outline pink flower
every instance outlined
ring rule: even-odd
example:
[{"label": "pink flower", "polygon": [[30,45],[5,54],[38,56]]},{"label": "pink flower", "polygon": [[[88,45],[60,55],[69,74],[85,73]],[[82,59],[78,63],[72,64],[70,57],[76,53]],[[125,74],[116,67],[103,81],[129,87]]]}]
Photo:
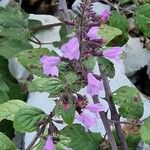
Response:
[{"label": "pink flower", "polygon": [[105,22],[109,19],[110,13],[108,10],[104,10],[106,11],[103,11],[100,15],[101,20]]},{"label": "pink flower", "polygon": [[80,114],[77,112],[76,111],[75,117],[77,120],[81,122],[84,126],[86,131],[88,131],[89,128],[97,123],[97,121],[96,117],[92,117],[85,111],[84,111]]},{"label": "pink flower", "polygon": [[41,62],[43,66],[44,74],[53,76],[57,76],[58,78],[58,70],[57,66],[60,62],[61,61],[60,57],[52,56],[45,56],[47,55],[44,56],[40,58],[40,62]]},{"label": "pink flower", "polygon": [[52,139],[51,136],[48,136],[48,137],[43,150],[56,150],[56,148],[55,147]]},{"label": "pink flower", "polygon": [[123,51],[121,47],[113,47],[113,48],[103,51],[103,56],[110,59],[115,59],[117,61],[121,60],[120,59],[120,55]]},{"label": "pink flower", "polygon": [[69,40],[66,44],[63,45],[60,49],[62,52],[64,57],[70,59],[71,60],[75,59],[78,60],[80,56],[79,43],[79,41],[77,37],[73,37],[73,38]]},{"label": "pink flower", "polygon": [[87,34],[87,36],[90,40],[101,39],[100,35],[98,34],[99,28],[98,26],[94,26],[90,28]]},{"label": "pink flower", "polygon": [[87,93],[91,95],[91,96],[98,95],[100,90],[104,89],[103,88],[103,83],[95,78],[92,74],[93,73],[88,73],[87,78],[88,80]]},{"label": "pink flower", "polygon": [[88,104],[85,109],[86,109],[94,113],[99,113],[100,111],[104,111],[104,108],[102,104],[98,103],[94,104]]}]

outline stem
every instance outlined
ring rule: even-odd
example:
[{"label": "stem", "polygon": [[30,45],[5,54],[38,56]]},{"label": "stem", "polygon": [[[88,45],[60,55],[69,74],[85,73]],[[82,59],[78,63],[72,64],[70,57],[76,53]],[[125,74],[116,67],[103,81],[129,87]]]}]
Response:
[{"label": "stem", "polygon": [[56,26],[61,26],[62,24],[62,22],[58,22],[60,23],[49,24],[45,25],[40,25],[30,28],[31,31],[36,31],[48,29]]},{"label": "stem", "polygon": [[[112,150],[118,150],[117,145],[115,141],[114,137],[111,130],[108,118],[107,119],[107,114],[103,111],[101,111],[100,114],[100,116],[102,120],[106,133],[107,133],[108,139],[111,145]],[[93,96],[93,99],[94,103],[99,103],[98,96],[96,95],[97,96]]]},{"label": "stem", "polygon": [[99,68],[103,82],[105,93],[107,95],[105,95],[107,102],[108,102],[111,113],[111,119],[117,121],[114,123],[117,134],[120,141],[121,146],[121,150],[126,150],[128,149],[126,141],[122,130],[120,122],[120,118],[119,114],[118,114],[114,103],[112,99],[112,95],[111,91],[107,77],[104,73],[103,70],[102,70],[100,65],[99,64]]}]

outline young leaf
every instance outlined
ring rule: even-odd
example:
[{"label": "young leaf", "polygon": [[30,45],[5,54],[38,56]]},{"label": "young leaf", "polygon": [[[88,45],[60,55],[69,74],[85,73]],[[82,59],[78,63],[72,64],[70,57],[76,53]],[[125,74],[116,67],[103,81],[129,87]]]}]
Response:
[{"label": "young leaf", "polygon": [[105,41],[105,45],[106,45],[111,41],[117,36],[122,34],[122,31],[119,29],[106,25],[101,25],[100,29],[99,34],[104,40]]},{"label": "young leaf", "polygon": [[103,57],[97,57],[98,64],[101,65],[102,68],[104,72],[108,77],[113,78],[115,74],[115,69],[113,63],[109,60]]},{"label": "young leaf", "polygon": [[95,67],[96,63],[95,57],[91,57],[87,59],[88,60],[83,61],[83,63],[89,70],[93,71],[94,67]]},{"label": "young leaf", "polygon": [[46,115],[42,110],[35,107],[30,106],[26,106],[22,108],[15,114],[14,123],[14,125],[13,123],[15,129],[20,132],[23,133],[27,132],[31,132],[36,131],[38,127],[37,124],[40,121],[44,119]]},{"label": "young leaf", "polygon": [[5,135],[1,132],[0,133],[0,150],[16,150],[16,148],[13,142]]},{"label": "young leaf", "polygon": [[70,138],[71,141],[70,141],[69,145],[65,145],[73,149],[74,150],[99,150],[100,146],[101,141],[102,143],[102,138],[100,134],[101,133],[93,133],[89,131],[90,132],[85,132],[85,131],[84,127],[78,124],[75,124],[71,127],[66,127],[60,131],[61,135],[65,136],[69,138]]},{"label": "young leaf", "polygon": [[148,118],[144,120],[144,124],[142,125],[140,130],[141,136],[142,139],[144,143],[149,144],[150,144],[150,117],[148,117]]},{"label": "young leaf", "polygon": [[125,86],[124,86],[120,88],[114,92],[113,93],[113,97],[112,95],[113,101],[119,106],[119,111],[121,116],[126,118],[137,119],[141,118],[143,114],[143,103],[139,94],[138,90],[136,88]]},{"label": "young leaf", "polygon": [[0,121],[4,119],[10,120],[13,121],[14,119],[15,113],[17,113],[19,109],[26,105],[26,103],[20,100],[11,100],[9,101],[4,103],[0,105]]},{"label": "young leaf", "polygon": [[5,91],[3,92],[8,92],[9,90],[9,88],[7,84],[2,80],[0,80],[0,90]]},{"label": "young leaf", "polygon": [[46,92],[50,93],[50,96],[58,96],[62,91],[64,86],[62,81],[60,79],[56,78],[40,78],[38,79],[37,79],[33,81],[30,83],[29,84],[29,91],[32,92],[37,92],[35,91],[42,92]]}]

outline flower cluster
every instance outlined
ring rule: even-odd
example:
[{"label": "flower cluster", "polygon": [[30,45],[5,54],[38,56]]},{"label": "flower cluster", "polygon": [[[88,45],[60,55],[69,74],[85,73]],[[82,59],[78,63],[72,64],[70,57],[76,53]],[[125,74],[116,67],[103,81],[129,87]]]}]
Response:
[{"label": "flower cluster", "polygon": [[[82,54],[84,50],[83,51],[84,47],[86,49],[87,47],[93,49],[92,45],[91,48],[90,46],[90,42],[99,42],[102,38],[98,33],[100,29],[98,25],[87,28],[87,32],[83,35],[83,39],[79,39],[80,35],[76,34],[76,36],[72,37],[67,43],[63,44],[60,48],[61,52],[63,53],[63,57],[55,56],[43,56],[39,59],[43,67],[44,73],[45,75],[49,75],[53,77],[59,77],[59,69],[58,65],[60,64],[61,60],[69,61],[76,60],[73,62],[80,62],[83,55]],[[80,112],[76,111],[75,115],[75,119],[76,119],[81,123],[82,123],[86,130],[87,132],[90,127],[91,127],[97,123],[97,115],[100,111],[104,111],[104,110],[103,106],[99,103],[95,103],[97,104],[88,104],[83,108],[82,108]],[[88,70],[85,75],[87,86],[87,93],[92,97],[96,95],[98,96],[100,91],[103,90],[103,84],[102,80],[98,79],[97,78],[92,72]],[[120,54],[124,51],[119,47],[112,47],[114,48],[109,48],[103,51],[102,50],[102,55],[100,55],[100,57],[104,57],[109,59],[113,59],[117,61],[121,60],[120,59]],[[45,150],[55,150],[54,144],[51,136],[48,136],[44,149]],[[99,17],[101,22],[105,23],[108,19],[110,14],[108,11],[104,11]],[[83,46],[81,51],[80,47],[80,43],[81,45],[83,41],[87,43]],[[65,110],[67,110],[68,109],[68,105],[64,106]],[[93,55],[92,51],[90,51],[90,55]],[[86,44],[89,45],[86,47]]]}]

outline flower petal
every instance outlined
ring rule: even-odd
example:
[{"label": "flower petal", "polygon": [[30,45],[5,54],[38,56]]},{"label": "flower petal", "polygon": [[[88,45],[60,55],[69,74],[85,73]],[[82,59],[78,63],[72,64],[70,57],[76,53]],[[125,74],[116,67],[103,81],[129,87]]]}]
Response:
[{"label": "flower petal", "polygon": [[88,104],[85,109],[86,109],[94,113],[99,113],[100,111],[104,111],[104,108],[102,104],[98,103],[96,104]]},{"label": "flower petal", "polygon": [[69,43],[65,43],[60,49],[62,52],[64,57],[70,59],[71,60],[75,59],[78,60],[80,56],[79,43],[79,41],[77,37],[74,37],[67,42]]},{"label": "flower petal", "polygon": [[48,137],[43,150],[56,150],[56,148],[55,147],[52,139],[51,136],[48,136]]},{"label": "flower petal", "polygon": [[88,32],[87,35],[87,37],[91,40],[97,39],[101,39],[100,35],[98,34],[99,28],[98,26],[93,26],[95,27],[91,27]]}]

